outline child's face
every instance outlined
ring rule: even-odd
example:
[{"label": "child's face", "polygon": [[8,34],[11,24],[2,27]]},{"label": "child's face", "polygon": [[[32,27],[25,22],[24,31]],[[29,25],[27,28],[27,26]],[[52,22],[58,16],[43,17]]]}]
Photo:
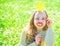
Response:
[{"label": "child's face", "polygon": [[34,17],[34,25],[38,28],[42,29],[46,24],[46,13],[44,12],[37,12]]}]

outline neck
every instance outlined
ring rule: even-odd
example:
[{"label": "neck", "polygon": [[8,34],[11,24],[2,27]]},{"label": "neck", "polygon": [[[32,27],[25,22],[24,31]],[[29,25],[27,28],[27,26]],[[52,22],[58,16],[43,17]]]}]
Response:
[{"label": "neck", "polygon": [[37,32],[38,31],[42,30],[42,28],[37,28]]}]

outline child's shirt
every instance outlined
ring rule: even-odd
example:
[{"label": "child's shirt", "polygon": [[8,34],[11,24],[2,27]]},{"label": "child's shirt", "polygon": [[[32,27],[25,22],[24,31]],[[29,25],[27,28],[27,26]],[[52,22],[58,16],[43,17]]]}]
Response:
[{"label": "child's shirt", "polygon": [[[40,31],[39,30],[38,35],[39,33],[42,34],[43,38],[45,39],[46,45],[47,46],[53,46],[53,45],[55,41],[54,32],[52,28],[48,28],[47,31]],[[23,31],[21,35],[22,35],[21,38],[21,46],[36,46],[36,42],[35,41],[29,44],[26,43],[26,35],[24,31]]]}]

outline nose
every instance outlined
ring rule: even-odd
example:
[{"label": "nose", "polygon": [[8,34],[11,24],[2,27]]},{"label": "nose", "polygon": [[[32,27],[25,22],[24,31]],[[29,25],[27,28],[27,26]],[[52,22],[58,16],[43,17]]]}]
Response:
[{"label": "nose", "polygon": [[44,22],[42,20],[38,20],[37,22]]}]

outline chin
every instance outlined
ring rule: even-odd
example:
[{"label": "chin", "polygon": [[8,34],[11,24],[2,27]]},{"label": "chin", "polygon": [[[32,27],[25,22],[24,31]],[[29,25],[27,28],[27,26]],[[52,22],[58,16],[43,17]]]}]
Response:
[{"label": "chin", "polygon": [[41,29],[43,29],[45,25],[41,26],[34,25],[38,28]]},{"label": "chin", "polygon": [[39,27],[37,28],[42,29],[44,27]]},{"label": "chin", "polygon": [[42,29],[43,27],[36,26],[38,27],[36,28]]},{"label": "chin", "polygon": [[39,27],[41,26],[37,26],[37,28],[42,29],[43,29],[44,26]]}]

